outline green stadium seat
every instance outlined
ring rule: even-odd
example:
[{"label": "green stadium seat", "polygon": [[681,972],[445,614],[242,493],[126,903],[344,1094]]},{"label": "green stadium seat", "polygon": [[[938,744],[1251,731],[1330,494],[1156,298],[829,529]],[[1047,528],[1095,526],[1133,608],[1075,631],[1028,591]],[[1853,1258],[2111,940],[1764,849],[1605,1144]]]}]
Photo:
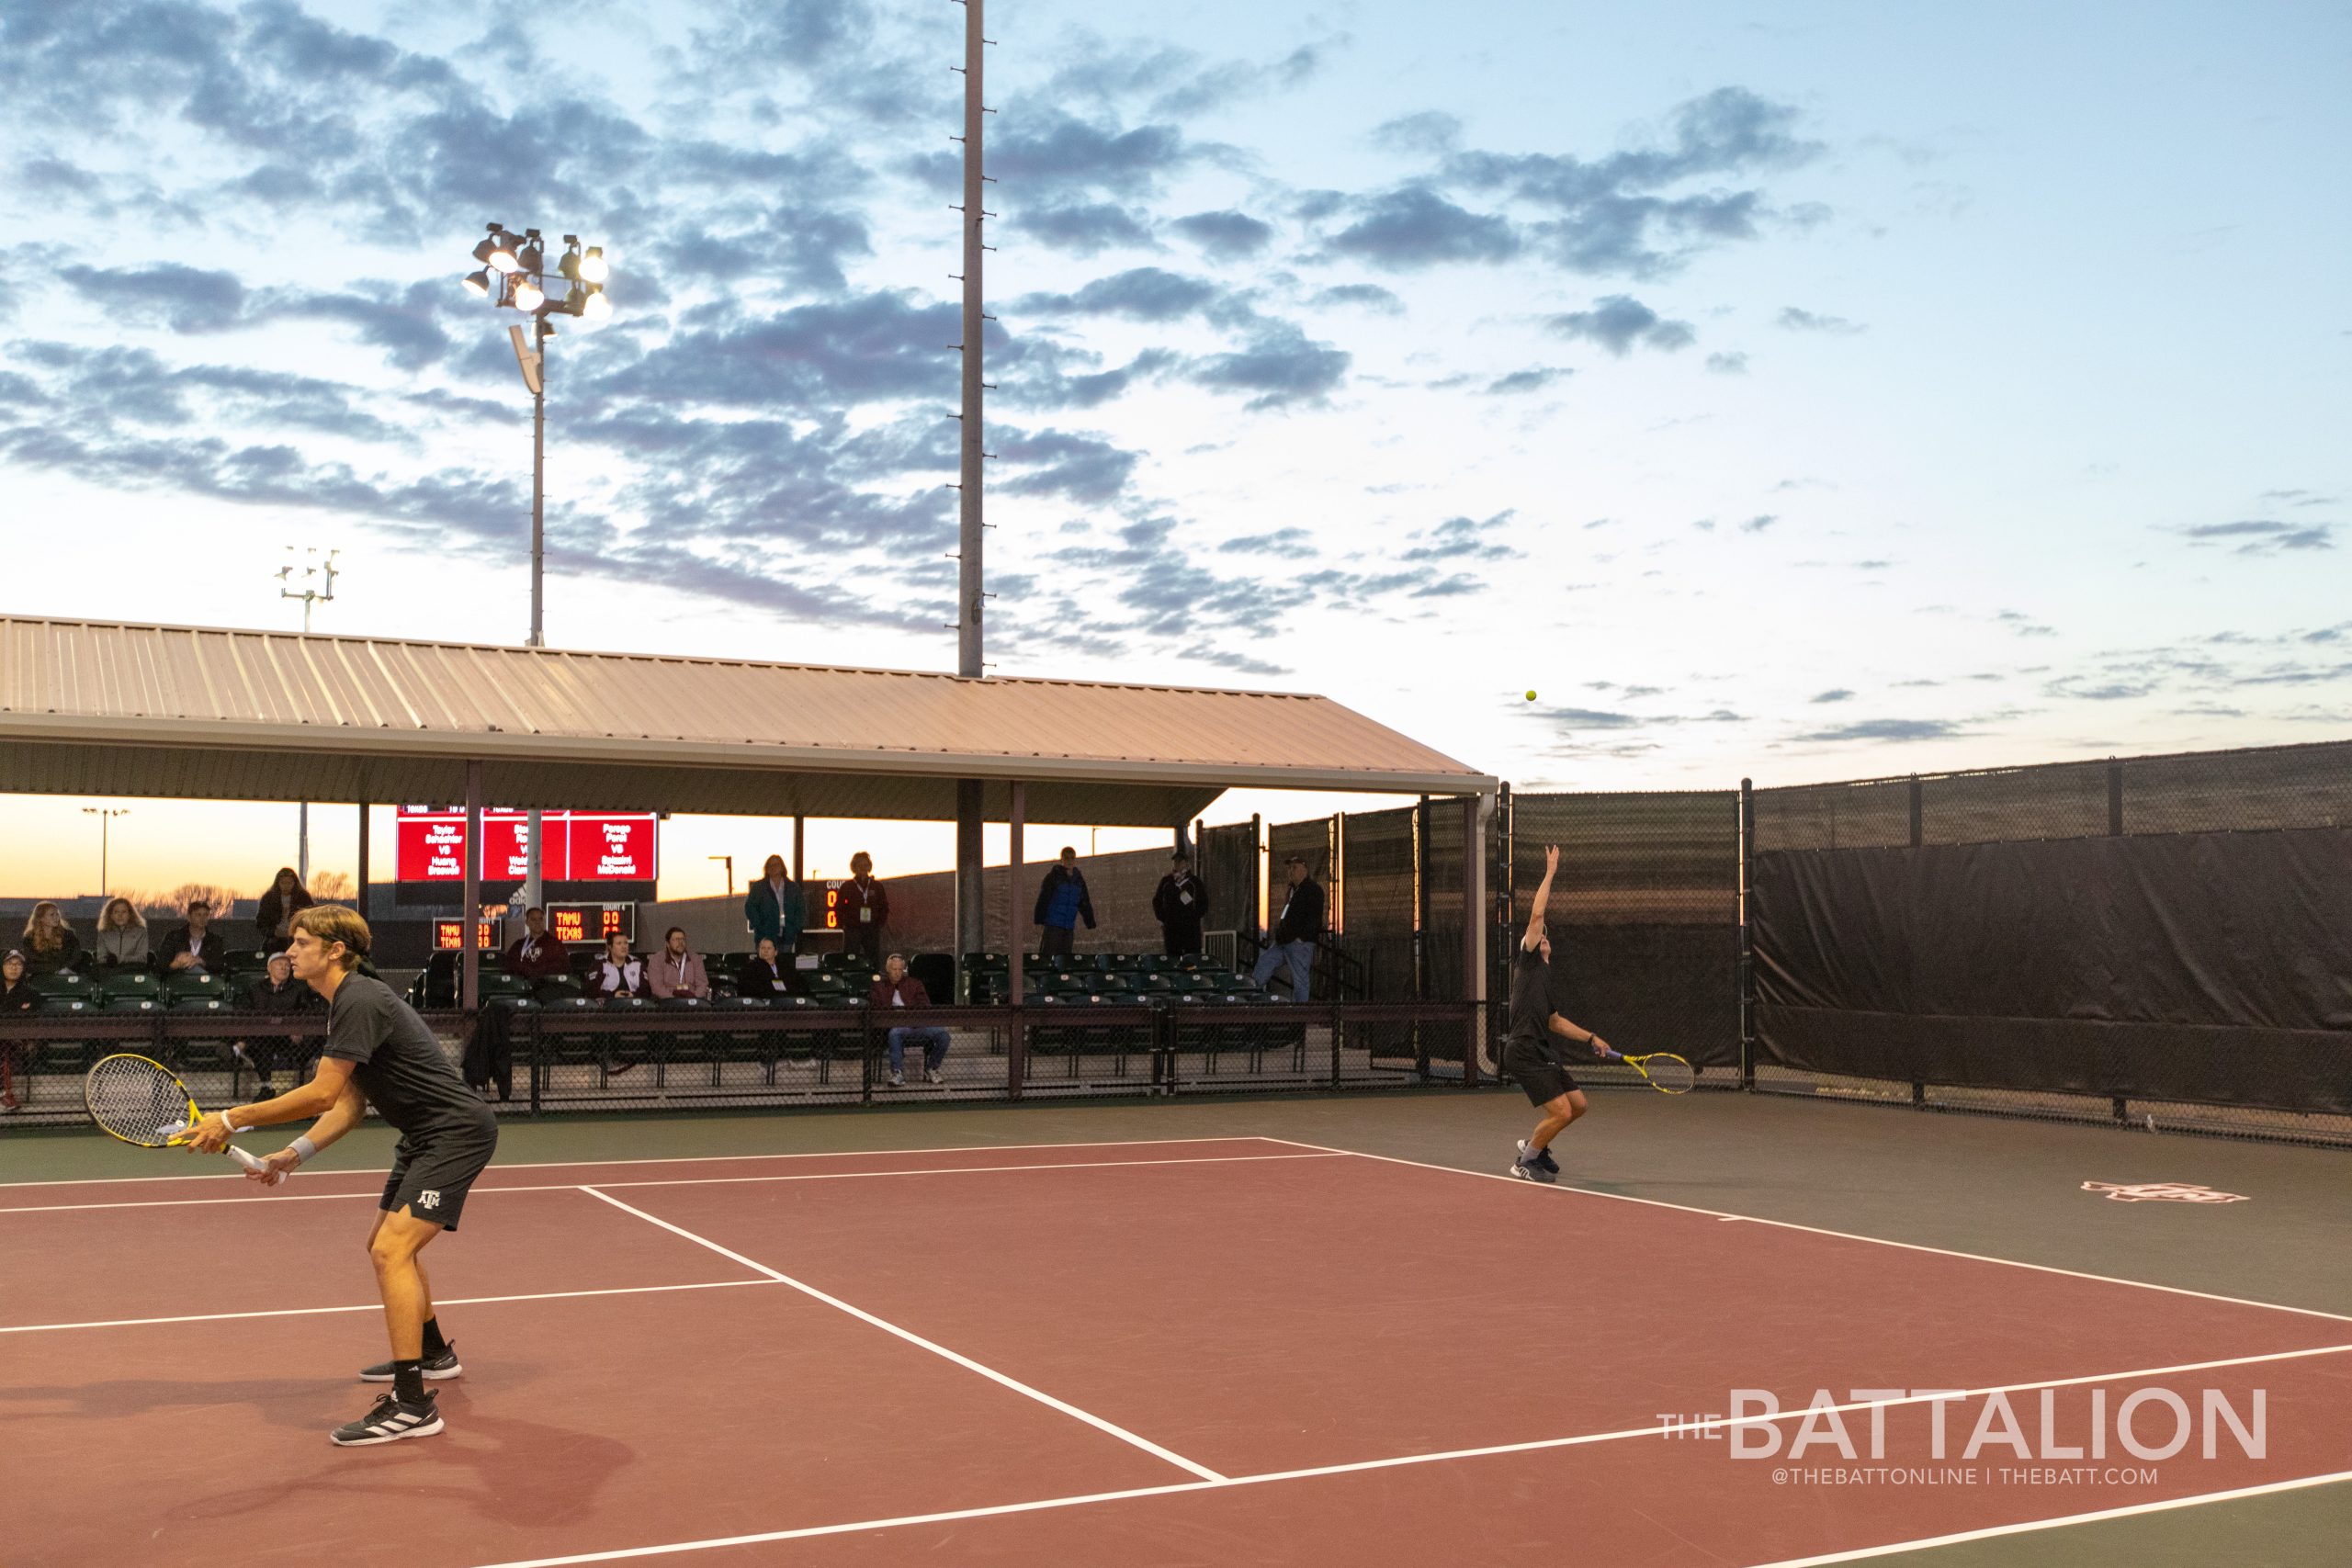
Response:
[{"label": "green stadium seat", "polygon": [[104,1000],[103,1010],[109,1013],[151,1012],[161,1010],[164,1004],[156,995],[151,992],[143,995],[108,993]]},{"label": "green stadium seat", "polygon": [[46,1002],[66,999],[86,999],[96,989],[91,980],[77,971],[63,971],[55,974],[27,976],[26,984]]},{"label": "green stadium seat", "polygon": [[217,1000],[230,994],[230,988],[221,976],[209,972],[182,971],[165,976],[160,983],[161,994],[175,1006],[182,999],[207,998]]}]

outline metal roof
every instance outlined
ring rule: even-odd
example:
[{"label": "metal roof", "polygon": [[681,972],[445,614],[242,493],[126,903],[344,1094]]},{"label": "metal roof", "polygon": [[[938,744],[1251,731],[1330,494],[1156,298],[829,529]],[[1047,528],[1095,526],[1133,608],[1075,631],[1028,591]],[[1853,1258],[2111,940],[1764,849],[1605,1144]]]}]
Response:
[{"label": "metal roof", "polygon": [[440,802],[463,798],[463,762],[483,761],[487,798],[503,805],[740,814],[952,819],[956,779],[984,780],[990,816],[1006,815],[1011,780],[1026,781],[1031,820],[1165,827],[1194,817],[1230,786],[1455,795],[1494,789],[1496,781],[1322,696],[1021,678],[967,679],[943,674],[228,629],[0,617],[0,791],[228,799]]}]

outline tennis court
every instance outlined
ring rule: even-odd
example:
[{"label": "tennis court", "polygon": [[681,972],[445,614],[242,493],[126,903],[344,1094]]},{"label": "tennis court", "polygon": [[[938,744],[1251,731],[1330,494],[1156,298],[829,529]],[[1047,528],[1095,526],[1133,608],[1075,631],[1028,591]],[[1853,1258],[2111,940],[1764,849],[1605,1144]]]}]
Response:
[{"label": "tennis court", "polygon": [[[439,1386],[447,1433],[380,1450],[334,1450],[323,1431],[366,1401],[349,1369],[382,1351],[361,1239],[379,1177],[314,1169],[276,1195],[220,1175],[16,1183],[0,1190],[0,1407],[11,1434],[6,1562],[92,1564],[225,1551],[254,1562],[480,1565],[675,1560],[715,1564],[1057,1563],[1414,1564],[1568,1560],[1599,1565],[1809,1563],[1980,1533],[1987,1549],[2070,1540],[2066,1562],[2104,1561],[2096,1524],[2048,1536],[2008,1532],[2090,1515],[2155,1527],[2215,1511],[2179,1504],[2225,1494],[2343,1508],[2352,1465],[2352,1318],[1776,1220],[1858,1176],[1829,1138],[1800,1168],[1724,1171],[1755,1146],[1755,1109],[1623,1096],[1564,1142],[1571,1183],[1685,1190],[1681,1198],[1524,1185],[1464,1168],[1521,1119],[1502,1097],[1452,1095],[1374,1107],[1263,1104],[1159,1115],[1115,1110],[525,1129],[427,1261],[467,1375]],[[2234,1439],[2084,1483],[1849,1484],[1774,1477],[1786,1461],[1732,1458],[1727,1435],[1673,1435],[1660,1417],[1724,1414],[1733,1389],[1771,1390],[1783,1445],[1825,1387],[1863,1443],[1883,1421],[1886,1465],[1931,1469],[1928,1390],[1954,1390],[1951,1463],[1990,1391],[2006,1390],[2030,1432],[2046,1388],[2075,1427],[2088,1390],[2111,1411],[2140,1389],[2215,1390],[2242,1415],[2265,1397],[2260,1458]],[[2116,1170],[2162,1140],[2010,1124],[1951,1159],[2104,1159]],[[2297,1187],[2279,1212],[2296,1213],[2343,1166],[2331,1151],[2231,1148],[2177,1140],[2190,1160],[2250,1158]],[[1770,1107],[1882,1139],[1900,1113],[1844,1107]],[[183,1156],[96,1154],[60,1139],[74,1169],[177,1170]],[[2079,1193],[2097,1247],[2142,1217]],[[1744,1215],[1710,1201],[1736,1180],[1758,1199]],[[2149,1220],[2219,1229],[2214,1212]],[[2139,1429],[2161,1443],[2171,1421],[2154,1410]]]}]

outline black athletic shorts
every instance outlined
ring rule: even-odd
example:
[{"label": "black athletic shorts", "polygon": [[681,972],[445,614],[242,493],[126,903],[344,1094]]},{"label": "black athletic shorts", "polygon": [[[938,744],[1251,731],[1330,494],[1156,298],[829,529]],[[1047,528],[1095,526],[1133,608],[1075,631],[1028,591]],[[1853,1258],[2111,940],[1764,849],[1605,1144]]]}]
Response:
[{"label": "black athletic shorts", "polygon": [[413,1149],[404,1137],[399,1145],[379,1207],[386,1213],[397,1213],[405,1207],[417,1218],[439,1224],[445,1230],[456,1230],[469,1187],[487,1167],[496,1149],[495,1127],[482,1133],[466,1132],[438,1136]]},{"label": "black athletic shorts", "polygon": [[1513,1038],[1505,1046],[1501,1063],[1505,1072],[1521,1085],[1532,1105],[1541,1108],[1555,1099],[1578,1088],[1572,1075],[1555,1060],[1545,1047]]}]

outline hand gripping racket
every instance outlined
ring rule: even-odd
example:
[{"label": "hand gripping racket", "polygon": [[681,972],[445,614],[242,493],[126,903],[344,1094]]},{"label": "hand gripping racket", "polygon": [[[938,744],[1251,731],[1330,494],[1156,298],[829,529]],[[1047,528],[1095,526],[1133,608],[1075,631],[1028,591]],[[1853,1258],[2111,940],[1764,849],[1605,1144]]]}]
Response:
[{"label": "hand gripping racket", "polygon": [[[160,1063],[134,1054],[117,1054],[101,1058],[89,1068],[85,1082],[85,1104],[95,1123],[109,1135],[136,1146],[157,1148],[184,1145],[184,1135],[203,1115],[183,1081]],[[262,1169],[264,1162],[242,1149],[231,1145],[221,1151],[250,1171]]]},{"label": "hand gripping racket", "polygon": [[1651,1087],[1669,1095],[1688,1092],[1695,1087],[1696,1071],[1685,1058],[1672,1053],[1657,1053],[1640,1055],[1626,1055],[1612,1052],[1604,1052],[1604,1058],[1626,1063],[1634,1067]]}]

